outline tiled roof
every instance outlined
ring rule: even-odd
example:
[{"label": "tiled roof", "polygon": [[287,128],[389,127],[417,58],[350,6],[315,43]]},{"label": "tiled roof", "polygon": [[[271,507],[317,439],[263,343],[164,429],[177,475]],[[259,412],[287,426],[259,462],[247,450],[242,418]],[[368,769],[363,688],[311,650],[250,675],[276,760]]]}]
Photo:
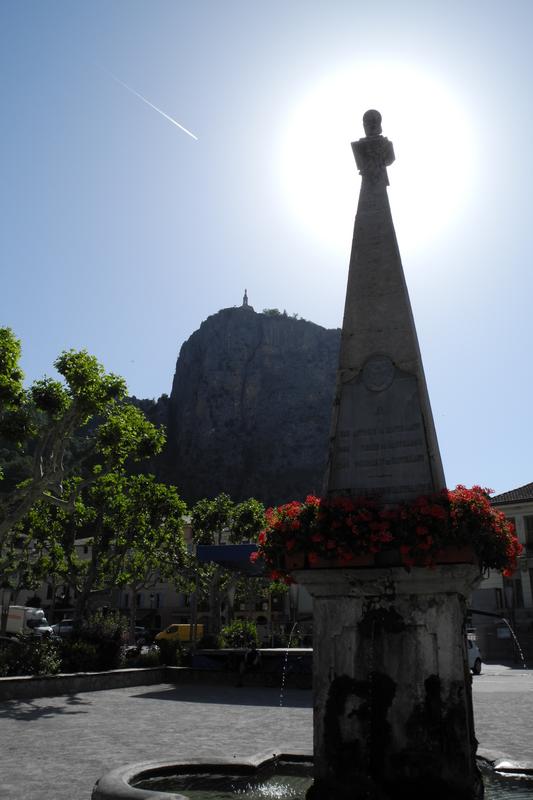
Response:
[{"label": "tiled roof", "polygon": [[525,485],[509,491],[502,493],[491,498],[491,504],[495,505],[516,503],[521,502],[533,501],[533,483],[529,483]]}]

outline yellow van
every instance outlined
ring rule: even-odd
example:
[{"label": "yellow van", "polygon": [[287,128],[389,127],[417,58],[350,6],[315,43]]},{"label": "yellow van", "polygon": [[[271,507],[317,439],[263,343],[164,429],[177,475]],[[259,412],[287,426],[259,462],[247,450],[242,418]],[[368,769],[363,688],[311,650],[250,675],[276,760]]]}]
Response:
[{"label": "yellow van", "polygon": [[[190,624],[170,624],[167,628],[156,634],[155,641],[165,640],[174,641],[188,642],[192,641],[192,637],[194,632],[194,626]],[[204,633],[204,624],[196,624],[196,639],[197,641],[203,637]]]}]

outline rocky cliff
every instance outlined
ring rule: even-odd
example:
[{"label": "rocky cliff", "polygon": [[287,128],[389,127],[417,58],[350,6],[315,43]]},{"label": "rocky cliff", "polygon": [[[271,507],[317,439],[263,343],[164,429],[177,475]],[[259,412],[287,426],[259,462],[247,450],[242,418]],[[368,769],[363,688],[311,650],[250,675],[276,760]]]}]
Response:
[{"label": "rocky cliff", "polygon": [[236,500],[255,497],[268,504],[303,498],[309,492],[320,492],[325,464],[341,330],[327,330],[310,322],[281,315],[255,313],[249,306],[221,310],[207,319],[182,347],[178,358],[170,400],[158,404],[158,417],[167,416],[168,440],[167,451],[158,471],[161,477],[176,484],[180,493],[189,503],[225,491]]}]

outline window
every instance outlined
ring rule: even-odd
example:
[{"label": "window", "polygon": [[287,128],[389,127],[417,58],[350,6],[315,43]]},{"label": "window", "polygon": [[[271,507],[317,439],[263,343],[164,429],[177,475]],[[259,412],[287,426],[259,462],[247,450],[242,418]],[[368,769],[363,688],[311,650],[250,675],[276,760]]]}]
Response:
[{"label": "window", "polygon": [[143,606],[143,597],[142,593],[138,593],[136,596],[135,601],[136,599],[136,607],[138,608],[142,608]]},{"label": "window", "polygon": [[503,598],[502,589],[500,588],[496,588],[495,590],[494,588],[495,596],[496,608],[502,608],[503,606]]},{"label": "window", "polygon": [[518,608],[523,608],[524,606],[523,593],[521,577],[514,579],[513,584],[514,582],[514,590],[515,606]]},{"label": "window", "polygon": [[128,593],[124,593],[123,596],[123,606],[124,608],[128,608],[129,606],[129,595]]},{"label": "window", "polygon": [[524,517],[525,532],[526,540],[526,555],[533,555],[533,515],[529,515]]},{"label": "window", "polygon": [[509,608],[523,608],[524,606],[521,578],[517,578],[513,579],[504,579],[504,586],[506,605]]}]

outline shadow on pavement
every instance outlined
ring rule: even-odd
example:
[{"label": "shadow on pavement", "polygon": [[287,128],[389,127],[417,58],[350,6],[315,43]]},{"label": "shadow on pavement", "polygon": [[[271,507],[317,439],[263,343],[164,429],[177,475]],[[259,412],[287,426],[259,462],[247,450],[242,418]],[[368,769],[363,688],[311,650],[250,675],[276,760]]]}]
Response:
[{"label": "shadow on pavement", "polygon": [[[81,708],[73,708],[80,706],[92,706],[91,702],[79,698],[74,695],[70,695],[66,697],[48,698],[49,704],[46,705],[34,700],[15,700],[5,701],[0,708],[0,719],[11,719],[30,722],[43,718],[49,718],[58,715],[63,715],[84,714],[89,713],[89,709]],[[55,699],[56,705],[52,704]]]},{"label": "shadow on pavement", "polygon": [[180,685],[131,695],[135,699],[150,699],[169,700],[177,702],[203,703],[208,704],[275,707],[312,708],[312,694],[310,690],[284,690],[281,704],[279,688],[211,686]]}]

